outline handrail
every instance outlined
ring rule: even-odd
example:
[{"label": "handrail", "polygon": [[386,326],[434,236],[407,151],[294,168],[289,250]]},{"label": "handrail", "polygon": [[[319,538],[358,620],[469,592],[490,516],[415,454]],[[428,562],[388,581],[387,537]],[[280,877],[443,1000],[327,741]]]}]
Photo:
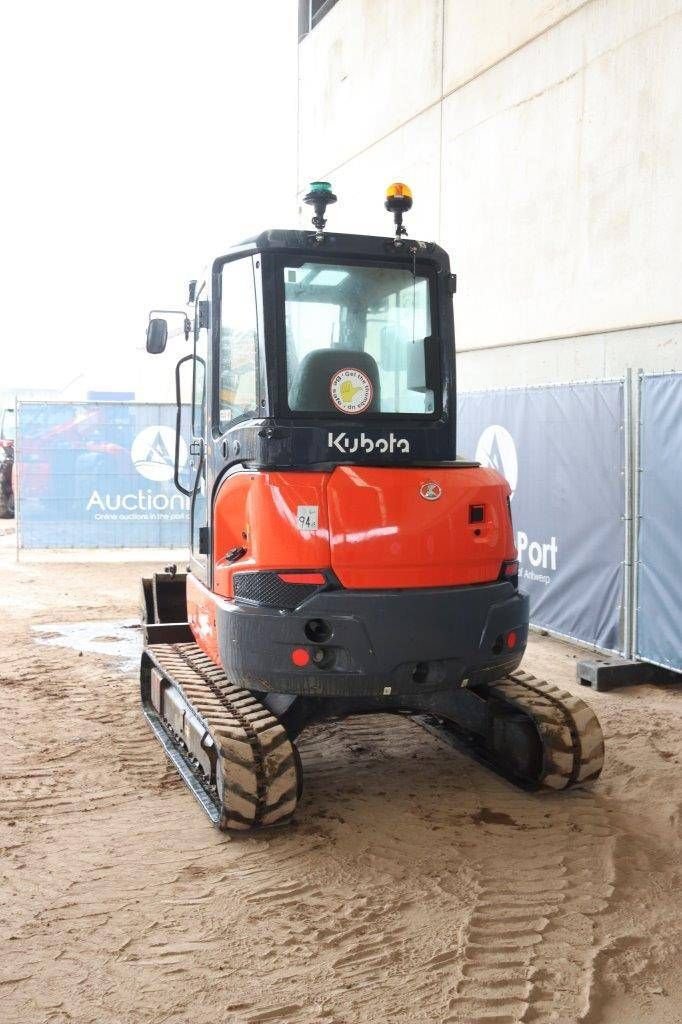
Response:
[{"label": "handrail", "polygon": [[176,365],[175,371],[176,393],[176,429],[174,463],[174,483],[177,489],[187,497],[191,497],[193,493],[193,489],[189,490],[179,481],[179,460],[182,406],[181,402],[180,369],[181,365],[187,361],[195,359],[193,354],[188,354],[180,359]]}]

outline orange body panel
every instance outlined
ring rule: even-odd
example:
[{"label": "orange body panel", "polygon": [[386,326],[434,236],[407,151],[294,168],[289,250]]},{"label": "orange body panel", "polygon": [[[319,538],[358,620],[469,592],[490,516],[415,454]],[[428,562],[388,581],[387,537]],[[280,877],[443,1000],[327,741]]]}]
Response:
[{"label": "orange body panel", "polygon": [[[502,561],[516,557],[507,500],[510,490],[505,480],[493,470],[481,468],[445,468],[441,469],[353,467],[339,466],[331,476],[327,490],[331,546],[331,566],[345,588],[380,589],[454,586],[492,581],[498,578]],[[485,521],[472,524],[468,521],[470,505],[484,505]],[[437,484],[441,495],[435,500],[426,500],[420,492],[423,484]]]},{"label": "orange body panel", "polygon": [[[330,473],[290,472],[240,472],[227,477],[216,497],[213,516],[215,570],[214,593],[230,599],[233,595],[232,578],[235,572],[275,569],[332,569],[346,588],[385,589],[463,585],[496,580],[503,560],[515,558],[515,547],[507,503],[510,487],[494,470],[482,468],[402,469],[340,466]],[[300,510],[311,507],[317,510],[317,529],[303,530],[298,520]],[[439,499],[429,502],[419,494],[423,484],[436,483],[441,491]],[[469,524],[469,505],[485,505],[484,522]],[[233,564],[226,560],[229,550],[244,547],[247,553]]]},{"label": "orange body panel", "polygon": [[214,595],[200,582],[192,575],[188,573],[186,583],[186,593],[189,624],[198,645],[217,665],[221,664],[218,645],[216,622],[216,600]]},{"label": "orange body panel", "polygon": [[[300,472],[288,473],[262,471],[257,473],[241,472],[228,476],[218,491],[213,513],[214,557],[214,591],[227,598],[233,597],[232,575],[236,572],[259,569],[318,569],[330,566],[329,537],[325,495],[329,474]],[[314,531],[301,531],[297,521],[298,508],[305,506],[318,506],[318,529]],[[247,553],[235,564],[228,563],[226,556],[234,547],[245,547]]]},{"label": "orange body panel", "polygon": [[[401,589],[458,586],[497,580],[503,561],[517,557],[508,506],[509,486],[496,471],[485,468],[391,468],[338,466],[331,473],[242,471],[229,475],[219,489],[213,508],[214,568],[213,593],[194,577],[187,575],[187,599],[189,623],[199,646],[215,663],[220,663],[216,622],[216,603],[233,597],[233,577],[236,572],[263,570],[333,570],[343,587],[351,589]],[[313,508],[318,521],[315,529],[302,529],[298,514]],[[436,500],[426,500],[420,492],[426,483],[436,484],[441,493]],[[483,522],[470,523],[470,505],[484,505]],[[246,553],[232,564],[226,558],[233,548],[246,548]]]}]

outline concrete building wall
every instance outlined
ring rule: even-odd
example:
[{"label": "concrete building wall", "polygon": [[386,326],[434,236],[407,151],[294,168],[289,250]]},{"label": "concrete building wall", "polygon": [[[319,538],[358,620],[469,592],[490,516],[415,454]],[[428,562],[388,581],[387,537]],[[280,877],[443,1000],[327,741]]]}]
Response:
[{"label": "concrete building wall", "polygon": [[657,370],[682,366],[682,0],[398,0],[342,0],[299,45],[299,190],[302,195],[313,178],[330,178],[341,200],[329,213],[336,229],[390,233],[390,219],[383,209],[383,189],[390,180],[406,180],[413,188],[416,203],[406,222],[411,235],[438,240],[451,253],[459,284],[456,308],[460,387],[470,388],[619,375],[628,366]]}]

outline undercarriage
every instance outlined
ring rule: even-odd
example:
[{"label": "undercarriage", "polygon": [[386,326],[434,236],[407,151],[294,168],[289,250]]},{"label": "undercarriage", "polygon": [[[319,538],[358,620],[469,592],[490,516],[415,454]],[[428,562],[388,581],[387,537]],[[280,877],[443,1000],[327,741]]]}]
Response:
[{"label": "undercarriage", "polygon": [[[603,764],[603,738],[597,718],[582,700],[520,670],[497,680],[431,694],[374,698],[336,698],[254,693],[234,685],[191,639],[149,644],[142,657],[141,692],[143,712],[166,753],[213,823],[222,830],[243,830],[284,824],[292,818],[302,791],[301,762],[293,740],[311,723],[366,713],[400,713],[445,742],[466,751],[511,782],[526,789],[565,789],[597,779]],[[166,637],[183,637],[182,626],[166,626]]]}]

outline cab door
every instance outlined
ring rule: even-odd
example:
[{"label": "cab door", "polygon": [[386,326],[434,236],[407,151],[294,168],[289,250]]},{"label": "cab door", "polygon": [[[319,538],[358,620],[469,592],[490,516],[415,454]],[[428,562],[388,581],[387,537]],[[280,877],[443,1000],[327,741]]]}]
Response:
[{"label": "cab door", "polygon": [[207,474],[207,452],[208,426],[207,405],[209,392],[208,371],[209,327],[209,306],[206,282],[198,286],[194,307],[194,343],[192,381],[192,397],[190,421],[190,446],[189,453],[191,478],[190,517],[190,565],[192,573],[208,586],[209,580],[210,531]]}]

